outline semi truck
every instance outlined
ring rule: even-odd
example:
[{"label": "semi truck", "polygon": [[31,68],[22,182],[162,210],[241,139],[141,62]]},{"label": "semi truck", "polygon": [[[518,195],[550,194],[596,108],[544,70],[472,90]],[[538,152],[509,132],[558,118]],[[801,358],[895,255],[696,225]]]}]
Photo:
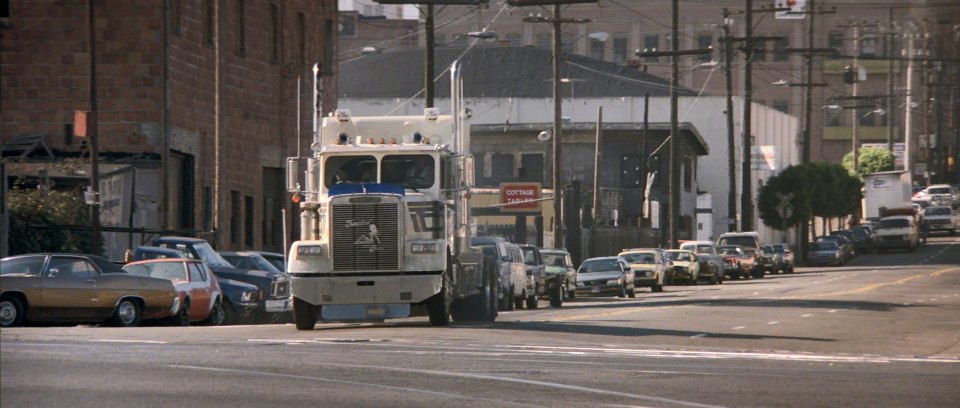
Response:
[{"label": "semi truck", "polygon": [[442,115],[437,108],[426,108],[422,116],[355,116],[348,110],[339,109],[323,118],[319,91],[314,97],[314,132],[310,156],[287,158],[287,189],[299,205],[300,237],[289,246],[288,264],[295,325],[298,330],[312,330],[317,321],[377,321],[426,313],[432,326],[444,326],[453,321],[494,321],[497,316],[497,260],[484,259],[481,250],[471,247],[469,198],[474,181],[474,164],[470,152],[469,111],[463,107],[461,69],[457,61],[450,68],[452,98],[450,113]]}]

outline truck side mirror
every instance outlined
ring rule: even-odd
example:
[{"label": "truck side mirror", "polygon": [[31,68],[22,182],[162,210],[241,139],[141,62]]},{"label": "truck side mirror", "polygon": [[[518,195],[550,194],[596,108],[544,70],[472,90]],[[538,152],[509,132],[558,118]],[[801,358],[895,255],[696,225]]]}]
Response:
[{"label": "truck side mirror", "polygon": [[286,188],[288,192],[299,192],[301,183],[300,184],[299,158],[292,157],[288,157],[286,163]]}]

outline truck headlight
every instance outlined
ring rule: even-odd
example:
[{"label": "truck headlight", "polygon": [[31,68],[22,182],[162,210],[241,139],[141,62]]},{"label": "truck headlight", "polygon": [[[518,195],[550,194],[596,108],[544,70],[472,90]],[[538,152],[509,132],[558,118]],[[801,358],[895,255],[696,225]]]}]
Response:
[{"label": "truck headlight", "polygon": [[417,254],[437,253],[437,242],[433,242],[429,243],[411,243],[411,252]]},{"label": "truck headlight", "polygon": [[297,251],[297,256],[325,256],[325,251],[323,245],[304,245],[302,246],[298,246]]}]

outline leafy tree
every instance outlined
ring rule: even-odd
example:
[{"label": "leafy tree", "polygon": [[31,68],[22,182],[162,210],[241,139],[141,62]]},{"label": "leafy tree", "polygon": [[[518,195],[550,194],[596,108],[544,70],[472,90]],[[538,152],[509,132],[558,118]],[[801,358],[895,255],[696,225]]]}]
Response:
[{"label": "leafy tree", "polygon": [[858,159],[859,169],[859,173],[854,172],[853,165],[853,156],[852,152],[846,154],[842,160],[842,166],[848,170],[850,174],[855,174],[861,177],[866,174],[884,171],[890,171],[894,170],[894,155],[890,150],[880,147],[862,147],[859,151]]},{"label": "leafy tree", "polygon": [[[842,166],[823,162],[815,162],[786,168],[779,174],[770,178],[760,190],[758,197],[758,212],[761,219],[769,228],[780,229],[794,227],[814,217],[832,218],[845,216],[858,212],[862,194],[861,190],[862,182],[856,177],[851,176]],[[793,208],[793,214],[785,220],[781,218],[776,208],[782,197],[792,193],[791,204]]]},{"label": "leafy tree", "polygon": [[33,228],[32,226],[47,225],[51,226],[74,225],[89,225],[89,209],[77,192],[53,191],[44,193],[36,189],[24,189],[19,186],[14,186],[7,195],[10,218],[9,250],[11,254],[19,254],[39,252],[66,252],[91,253],[91,241],[89,231],[75,231],[64,229]]},{"label": "leafy tree", "polygon": [[[765,225],[775,229],[782,230],[799,225],[809,219],[811,214],[811,196],[813,191],[807,166],[790,166],[779,174],[768,179],[766,183],[759,191],[758,198],[758,214]],[[785,221],[779,214],[777,207],[784,197],[792,194],[790,202],[793,207],[792,213]]]}]

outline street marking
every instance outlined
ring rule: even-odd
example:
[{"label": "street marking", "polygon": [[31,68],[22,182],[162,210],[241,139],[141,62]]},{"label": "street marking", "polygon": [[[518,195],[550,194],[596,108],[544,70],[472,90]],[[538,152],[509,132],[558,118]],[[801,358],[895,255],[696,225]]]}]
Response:
[{"label": "street marking", "polygon": [[909,306],[912,304],[908,302],[907,303],[903,303],[903,306]]},{"label": "street marking", "polygon": [[[524,379],[473,373],[377,366],[352,364],[320,363],[324,365],[348,368],[370,369],[426,375],[443,376],[458,378],[478,379],[492,381],[507,382],[531,385],[597,394],[676,405],[699,408],[715,408],[719,406],[638,394],[633,394],[587,387]],[[168,367],[198,370],[229,372],[316,381],[362,386],[367,386],[451,397],[461,399],[479,399],[473,396],[454,394],[429,390],[332,379],[320,377],[295,375],[260,371],[194,366],[182,365],[167,365]],[[490,402],[507,403],[511,405],[526,406],[532,405],[499,400],[479,398]]]},{"label": "street marking", "polygon": [[739,330],[744,329],[747,327],[745,326],[736,326],[738,327],[733,327],[732,330]]},{"label": "street marking", "polygon": [[699,334],[691,336],[691,338],[700,338],[705,337],[709,334],[704,333],[700,333],[702,334]]},{"label": "street marking", "polygon": [[769,325],[775,325],[781,323],[778,321],[772,321],[767,323]]},{"label": "street marking", "polygon": [[131,343],[135,344],[137,343],[158,344],[167,344],[169,343],[164,341],[144,340],[140,340],[118,339],[93,339],[89,342],[95,342],[118,343]]},{"label": "street marking", "polygon": [[837,311],[837,309],[830,309],[832,310],[828,310],[827,313],[836,313]]},{"label": "street marking", "polygon": [[812,316],[812,314],[808,314],[810,313],[801,315],[801,317],[805,317],[804,318]]}]

